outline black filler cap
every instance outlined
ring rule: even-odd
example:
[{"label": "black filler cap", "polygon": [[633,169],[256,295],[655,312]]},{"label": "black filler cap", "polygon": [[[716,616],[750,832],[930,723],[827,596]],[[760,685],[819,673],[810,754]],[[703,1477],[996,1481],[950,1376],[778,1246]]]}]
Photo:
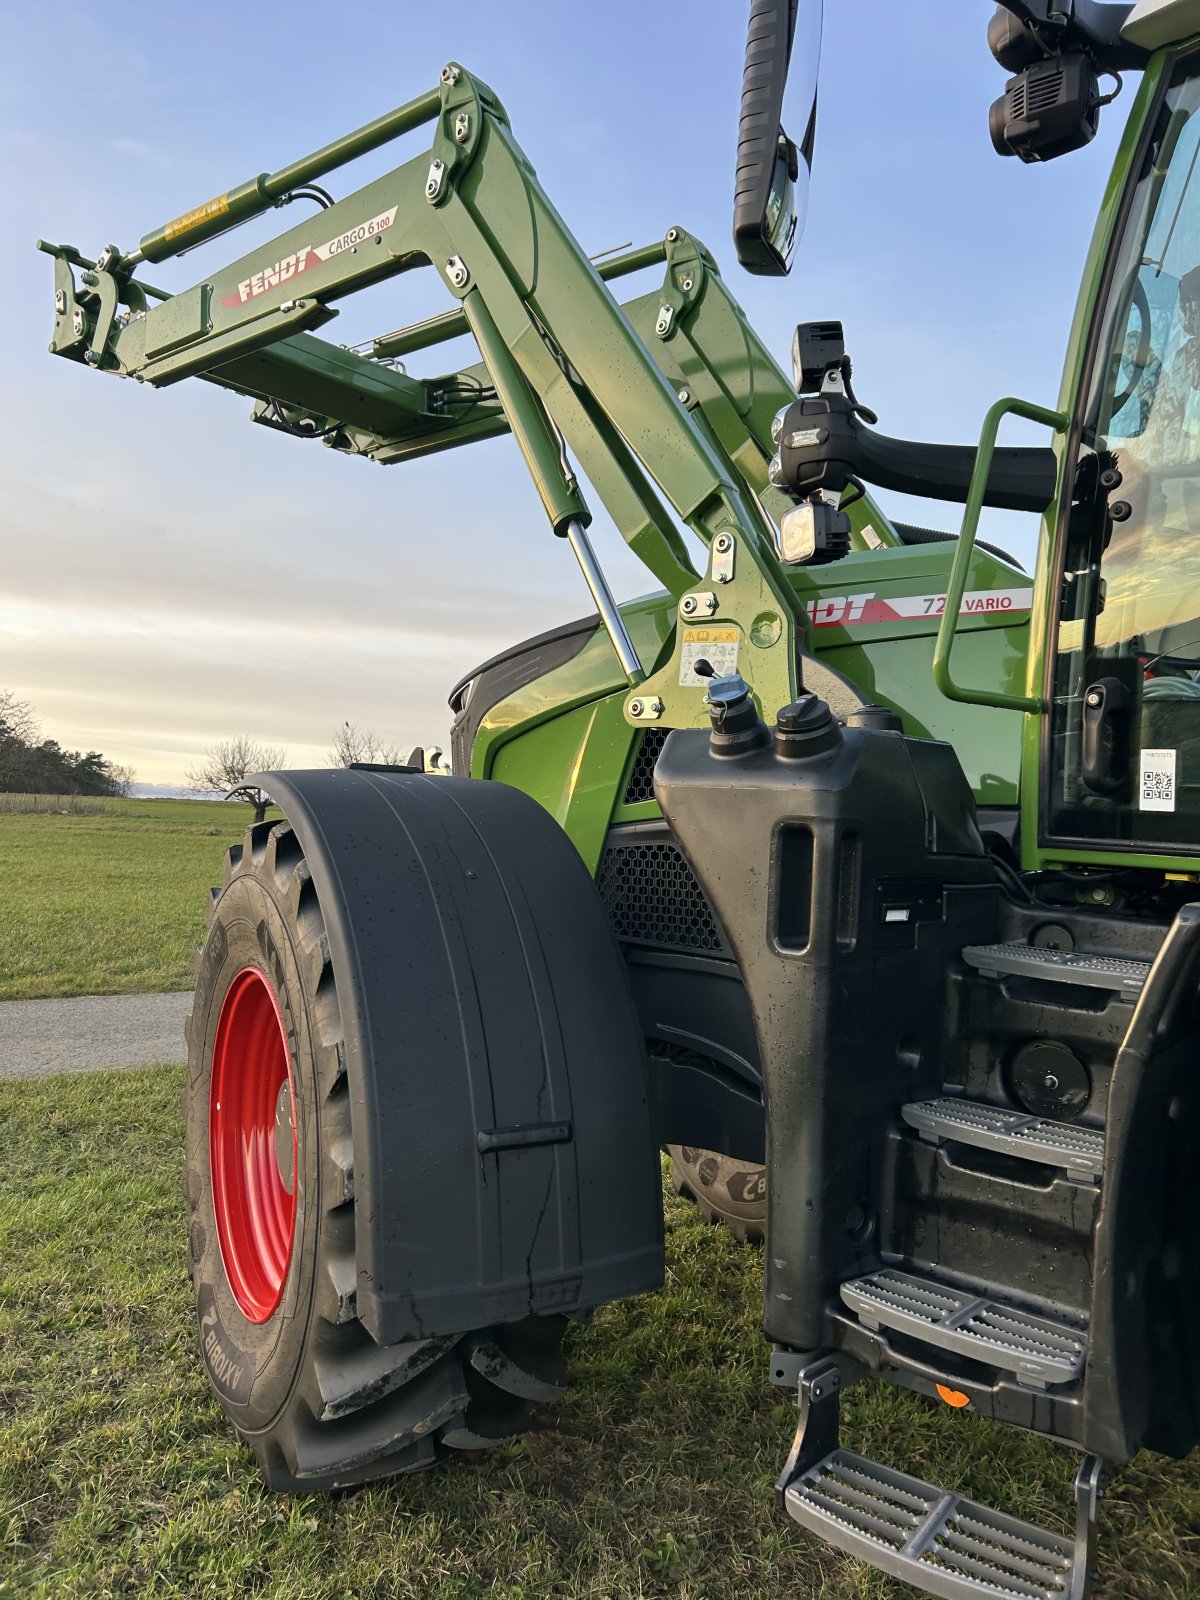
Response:
[{"label": "black filler cap", "polygon": [[806,692],[795,701],[781,709],[777,716],[775,732],[775,748],[778,755],[793,759],[822,754],[836,747],[841,741],[841,730],[827,703],[811,692]]},{"label": "black filler cap", "polygon": [[903,722],[896,712],[884,706],[871,704],[856,708],[845,717],[845,727],[865,729],[870,731],[903,733]]}]

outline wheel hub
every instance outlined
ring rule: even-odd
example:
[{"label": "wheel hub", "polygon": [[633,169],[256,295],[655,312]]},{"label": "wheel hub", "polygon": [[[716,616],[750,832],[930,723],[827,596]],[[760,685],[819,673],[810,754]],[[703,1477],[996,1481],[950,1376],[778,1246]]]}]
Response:
[{"label": "wheel hub", "polygon": [[225,996],[217,1026],[211,1076],[209,1130],[212,1191],[219,1246],[229,1285],[240,1310],[252,1323],[266,1323],[281,1301],[291,1257],[295,1225],[296,1118],[290,1052],[278,999],[264,972],[248,965],[236,975]]},{"label": "wheel hub", "polygon": [[280,1085],[275,1107],[275,1156],[279,1177],[286,1194],[294,1195],[295,1143],[293,1104],[290,1082],[285,1078]]}]

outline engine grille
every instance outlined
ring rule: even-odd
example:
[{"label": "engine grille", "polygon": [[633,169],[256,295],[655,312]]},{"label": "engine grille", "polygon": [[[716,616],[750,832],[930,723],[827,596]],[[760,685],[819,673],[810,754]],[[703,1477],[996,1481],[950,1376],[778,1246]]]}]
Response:
[{"label": "engine grille", "polygon": [[653,782],[655,767],[670,729],[656,727],[647,729],[642,733],[622,802],[627,805],[643,803],[654,799]]},{"label": "engine grille", "polygon": [[732,955],[705,895],[684,856],[673,843],[658,840],[608,844],[597,877],[597,886],[618,938],[625,942],[727,957]]}]

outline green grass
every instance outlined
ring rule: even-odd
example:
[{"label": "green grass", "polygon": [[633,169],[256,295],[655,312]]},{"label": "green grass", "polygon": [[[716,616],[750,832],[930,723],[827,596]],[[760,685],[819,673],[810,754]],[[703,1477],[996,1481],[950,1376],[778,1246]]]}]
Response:
[{"label": "green grass", "polygon": [[[673,1197],[668,1204],[668,1282],[662,1294],[604,1308],[591,1329],[572,1331],[569,1357],[576,1389],[529,1440],[419,1476],[331,1498],[274,1499],[267,1494],[211,1397],[194,1352],[179,1185],[181,1069],[0,1084],[0,1594],[51,1600],[132,1595],[297,1600],[464,1600],[468,1597],[713,1600],[903,1600],[912,1592],[815,1545],[774,1508],[771,1486],[790,1439],[794,1410],[788,1397],[764,1383],[758,1252],[743,1250]],[[1066,1452],[876,1384],[846,1394],[846,1442],[1027,1517],[1063,1524],[1073,1463]],[[1102,1518],[1100,1600],[1183,1600],[1200,1595],[1200,1455],[1181,1465],[1146,1456],[1113,1480]]]},{"label": "green grass", "polygon": [[195,949],[203,934],[205,901],[209,887],[219,882],[224,849],[239,838],[253,813],[247,804],[160,800],[99,801],[99,814],[0,811],[0,1000],[91,994],[190,989]]}]

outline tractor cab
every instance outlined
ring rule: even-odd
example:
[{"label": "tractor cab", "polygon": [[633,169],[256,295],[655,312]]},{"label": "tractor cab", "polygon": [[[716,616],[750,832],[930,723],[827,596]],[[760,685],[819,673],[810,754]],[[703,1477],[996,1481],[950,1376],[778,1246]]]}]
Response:
[{"label": "tractor cab", "polygon": [[1075,492],[1062,522],[1057,569],[1048,575],[1061,597],[1047,684],[1050,702],[1043,840],[1089,850],[1098,863],[1123,855],[1192,858],[1200,841],[1200,179],[1200,59],[1192,57],[1174,67],[1144,133],[1125,203],[1123,229],[1107,264],[1080,392]]}]

